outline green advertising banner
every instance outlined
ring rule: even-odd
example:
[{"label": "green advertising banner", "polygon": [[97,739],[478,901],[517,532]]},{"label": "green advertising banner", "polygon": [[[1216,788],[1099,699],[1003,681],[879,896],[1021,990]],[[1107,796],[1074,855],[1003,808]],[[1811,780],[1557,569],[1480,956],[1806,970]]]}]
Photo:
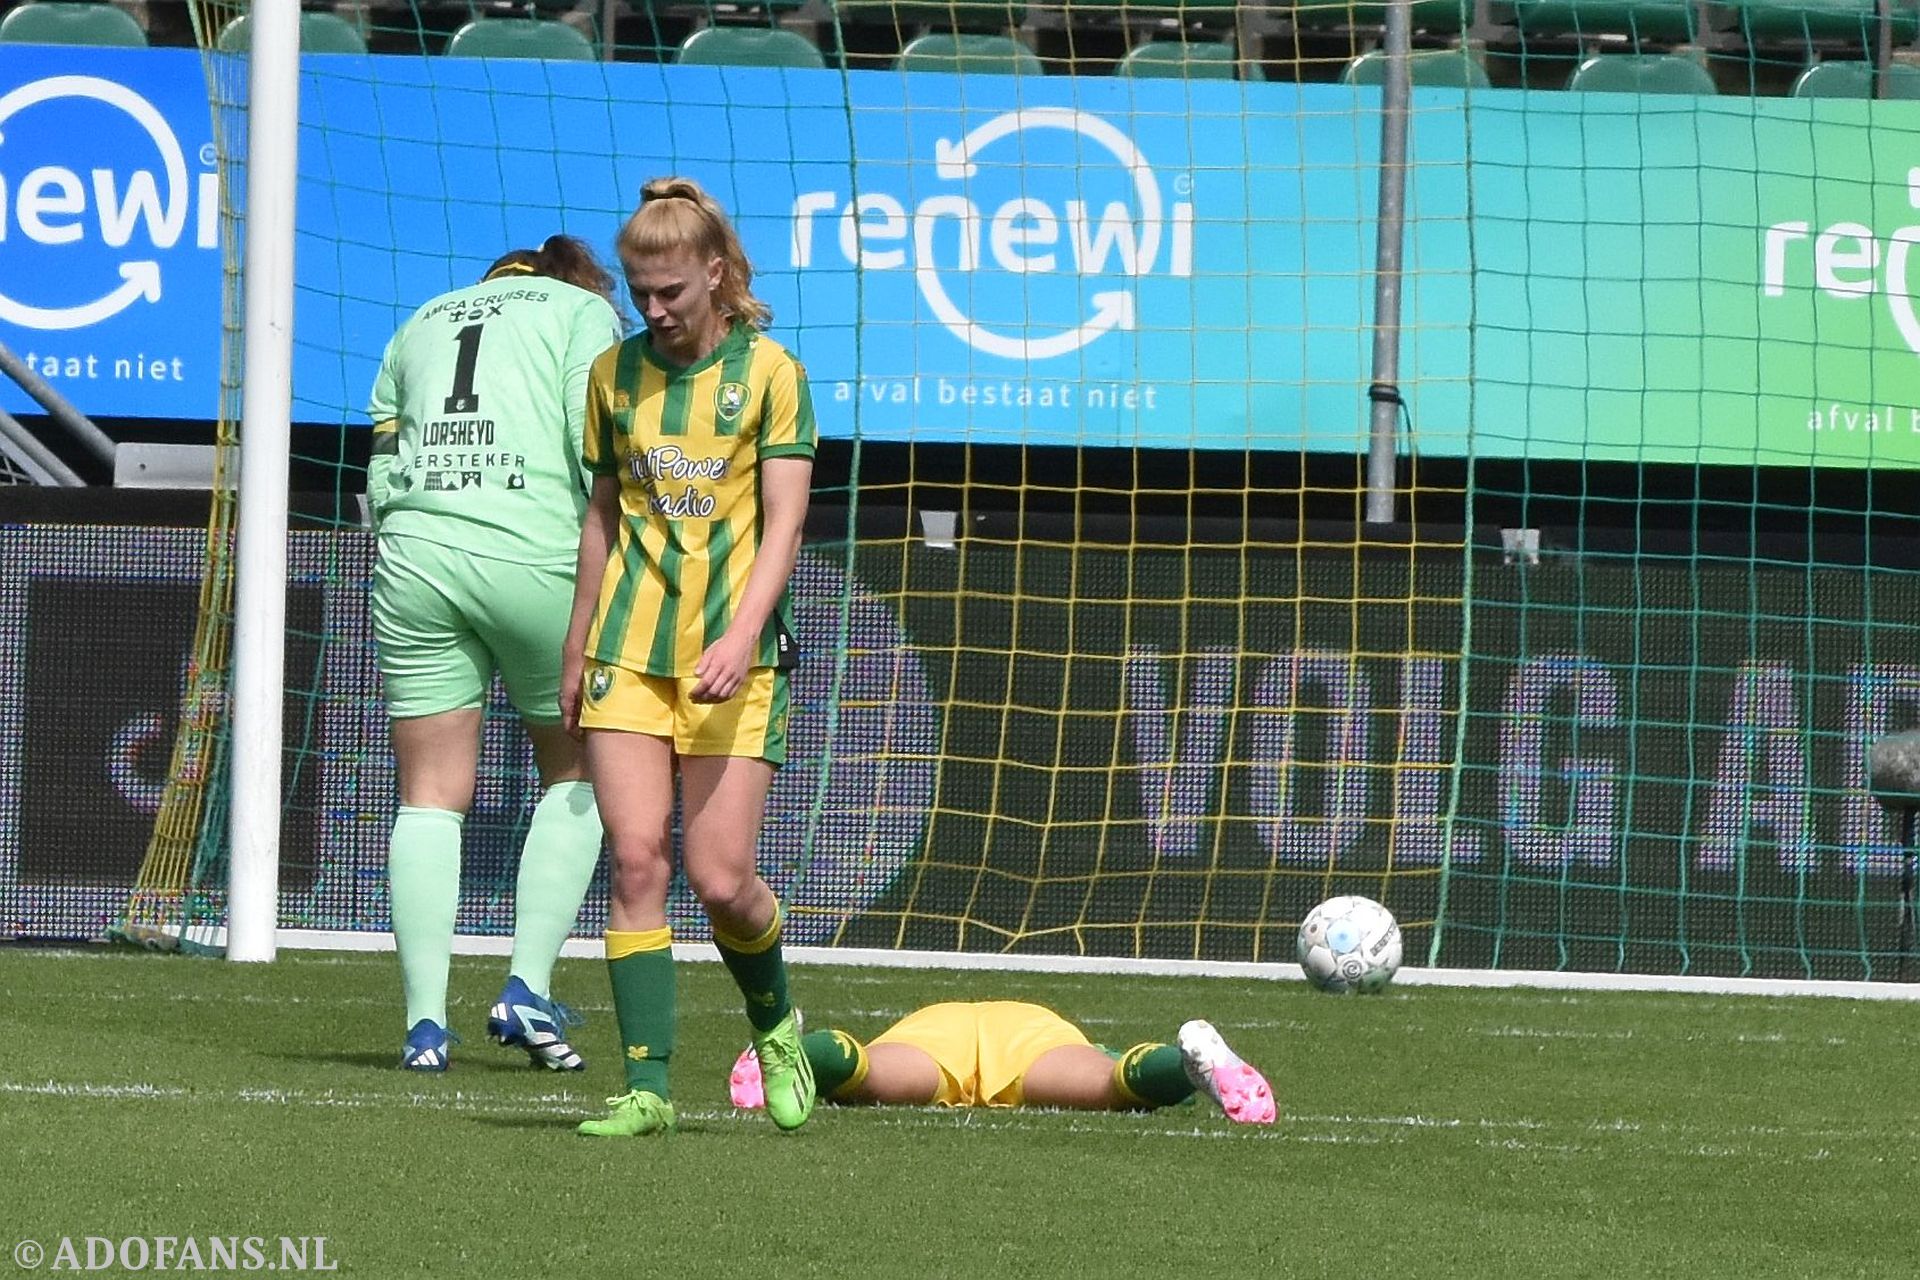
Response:
[{"label": "green advertising banner", "polygon": [[[1457,117],[1417,115],[1415,152],[1428,185],[1449,181],[1448,148],[1420,135],[1463,130],[1471,183],[1472,295],[1463,287],[1450,302],[1472,311],[1474,334],[1469,449],[1480,456],[1746,465],[1909,466],[1920,464],[1920,265],[1911,261],[1920,230],[1920,103],[1829,100],[1703,99],[1594,94],[1487,93]],[[1443,388],[1433,444],[1451,454]],[[1416,219],[1412,239],[1420,250],[1434,230]],[[1416,253],[1422,272],[1440,265],[1432,253]],[[1413,359],[1421,377],[1439,373]]]}]

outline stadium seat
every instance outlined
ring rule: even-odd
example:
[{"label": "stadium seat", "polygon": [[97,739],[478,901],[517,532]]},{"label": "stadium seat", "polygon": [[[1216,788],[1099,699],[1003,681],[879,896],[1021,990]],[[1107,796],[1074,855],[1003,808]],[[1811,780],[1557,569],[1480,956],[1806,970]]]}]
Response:
[{"label": "stadium seat", "polygon": [[[1842,45],[1870,53],[1876,44],[1878,25],[1876,0],[1726,0],[1729,7],[1738,11],[1740,27],[1752,46],[1805,48],[1815,45]],[[1920,26],[1920,0],[1891,0],[1892,38],[1896,45],[1912,43]]]},{"label": "stadium seat", "polygon": [[785,29],[754,27],[710,27],[694,32],[680,45],[676,60],[685,65],[723,65],[801,68],[824,68],[825,62],[822,52],[802,35]]},{"label": "stadium seat", "polygon": [[[1835,61],[1818,62],[1807,67],[1796,80],[1790,94],[1797,98],[1838,98],[1869,99],[1875,97],[1874,68],[1868,61]],[[1920,67],[1895,63],[1887,68],[1887,98],[1903,100],[1920,100]]]},{"label": "stadium seat", "polygon": [[[305,12],[301,14],[300,45],[301,52],[363,54],[368,51],[365,41],[354,25],[336,14],[324,12]],[[236,53],[248,51],[251,43],[250,14],[240,14],[226,24],[217,36],[217,47],[224,52]]]},{"label": "stadium seat", "polygon": [[[1412,52],[1410,59],[1411,83],[1423,87],[1488,88],[1491,84],[1486,68],[1474,57],[1462,50],[1420,50]],[[1340,78],[1342,83],[1357,86],[1379,86],[1385,83],[1388,56],[1384,51],[1376,50],[1354,59],[1346,65]]]},{"label": "stadium seat", "polygon": [[563,61],[594,61],[597,56],[591,41],[574,28],[560,22],[531,19],[490,18],[469,22],[454,33],[445,50],[448,56],[463,57],[524,58]]},{"label": "stadium seat", "polygon": [[[1114,67],[1115,74],[1137,78],[1170,78],[1232,80],[1241,71],[1235,47],[1228,42],[1216,40],[1168,40],[1142,43],[1131,49]],[[1258,63],[1249,62],[1244,69],[1244,79],[1265,80],[1264,72]]]},{"label": "stadium seat", "polygon": [[[1383,26],[1388,0],[1293,0],[1290,13],[1296,25],[1305,28],[1338,29],[1358,28],[1373,29]],[[1410,0],[1411,30],[1443,34],[1456,34],[1466,29],[1472,20],[1473,0]]]},{"label": "stadium seat", "polygon": [[0,23],[0,43],[103,46],[112,47],[145,47],[148,43],[145,31],[131,15],[109,4],[84,2],[80,0],[31,0],[14,8]]},{"label": "stadium seat", "polygon": [[1013,37],[935,32],[915,37],[902,49],[896,62],[897,69],[910,72],[932,71],[971,74],[1043,74],[1043,68],[1037,56],[1028,46]]},{"label": "stadium seat", "polygon": [[1696,6],[1689,0],[1514,0],[1513,9],[1517,27],[1526,36],[1573,35],[1582,39],[1624,35],[1635,49],[1643,41],[1671,43],[1693,40],[1696,30]]},{"label": "stadium seat", "polygon": [[938,0],[834,0],[833,7],[837,14],[850,21],[889,25],[904,31],[930,28],[946,31],[981,30],[1003,31],[1018,27],[1026,20],[1025,3],[943,3]]},{"label": "stadium seat", "polygon": [[1589,57],[1576,67],[1566,86],[1575,91],[1708,96],[1718,92],[1712,77],[1699,63],[1683,56],[1618,54]]}]

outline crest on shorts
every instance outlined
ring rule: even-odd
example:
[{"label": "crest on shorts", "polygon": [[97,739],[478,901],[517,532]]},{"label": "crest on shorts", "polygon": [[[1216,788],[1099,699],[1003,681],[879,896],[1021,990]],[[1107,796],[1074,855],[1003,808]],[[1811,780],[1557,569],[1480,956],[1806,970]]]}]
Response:
[{"label": "crest on shorts", "polygon": [[587,683],[587,694],[589,699],[597,703],[611,690],[613,683],[613,674],[610,668],[603,666],[596,666],[589,675]]},{"label": "crest on shorts", "polygon": [[743,382],[723,382],[717,389],[715,403],[716,412],[721,420],[731,422],[736,419],[747,402],[748,388]]}]

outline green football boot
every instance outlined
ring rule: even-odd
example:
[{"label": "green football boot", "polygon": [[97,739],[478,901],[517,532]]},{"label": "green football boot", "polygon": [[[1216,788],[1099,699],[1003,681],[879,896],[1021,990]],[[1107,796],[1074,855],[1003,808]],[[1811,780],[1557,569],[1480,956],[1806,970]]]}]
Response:
[{"label": "green football boot", "polygon": [[611,1112],[606,1118],[583,1121],[576,1132],[589,1136],[636,1136],[672,1132],[676,1126],[674,1110],[670,1102],[651,1092],[635,1090],[623,1096],[607,1099]]},{"label": "green football boot", "polygon": [[753,1042],[762,1072],[766,1110],[778,1128],[791,1131],[800,1128],[808,1120],[815,1106],[816,1090],[813,1069],[802,1048],[799,1014],[795,1009],[770,1030],[755,1035]]}]

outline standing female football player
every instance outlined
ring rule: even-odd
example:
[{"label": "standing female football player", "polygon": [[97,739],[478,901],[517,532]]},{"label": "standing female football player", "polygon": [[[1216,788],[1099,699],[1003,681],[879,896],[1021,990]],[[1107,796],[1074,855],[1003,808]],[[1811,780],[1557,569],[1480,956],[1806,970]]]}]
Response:
[{"label": "standing female football player", "polygon": [[447,982],[459,895],[462,825],[475,791],[484,704],[496,669],[531,738],[543,790],[525,839],[516,886],[514,945],[509,977],[490,1013],[489,1034],[554,1070],[583,1066],[564,1034],[572,1015],[549,998],[550,971],[577,917],[601,849],[601,827],[578,745],[560,721],[561,660],[586,488],[580,462],[588,366],[622,336],[609,274],[579,240],[553,235],[536,250],[514,250],[495,261],[479,283],[432,298],[416,310],[387,346],[368,410],[374,424],[368,498],[378,534],[371,613],[398,772],[399,807],[388,852],[392,922],[402,969],[409,1028],[401,1066],[439,1072],[448,1066]]},{"label": "standing female football player", "polygon": [[671,838],[676,772],[680,787],[684,874],[710,921],[720,954],[742,992],[765,1082],[768,1114],[781,1129],[798,1128],[813,1110],[814,1085],[788,995],[778,900],[755,868],[758,837],[773,771],[785,760],[790,670],[796,657],[788,592],[808,503],[816,430],[805,372],[793,356],[762,333],[769,311],[751,292],[751,268],[726,213],[696,182],[668,177],[649,182],[616,247],[645,330],[595,360],[589,381],[585,460],[595,478],[582,531],[562,693],[567,720],[579,726],[610,846],[612,891],[606,949],[628,1087],[606,1118],[581,1124],[585,1135],[626,1136],[663,1132],[675,1125],[667,1075],[675,1038],[675,976],[666,906],[675,861]]}]

